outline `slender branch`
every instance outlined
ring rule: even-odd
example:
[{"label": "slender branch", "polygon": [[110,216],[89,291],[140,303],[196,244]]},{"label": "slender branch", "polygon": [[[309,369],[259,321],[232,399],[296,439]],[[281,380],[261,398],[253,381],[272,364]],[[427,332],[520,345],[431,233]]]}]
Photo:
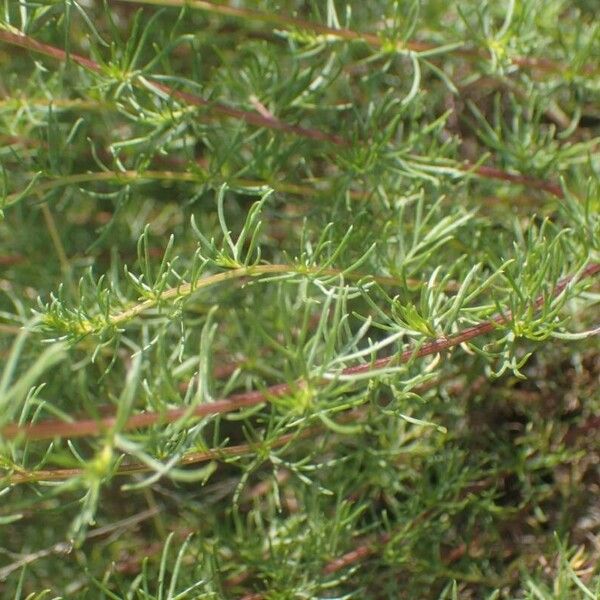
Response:
[{"label": "slender branch", "polygon": [[[62,187],[84,183],[104,181],[114,181],[118,182],[162,180],[163,181],[203,181],[203,177],[191,172],[161,171],[147,171],[141,172],[130,170],[129,171],[115,172],[109,171],[72,174],[34,185],[28,190],[28,194],[41,194],[48,191]],[[7,207],[17,202],[22,196],[22,192],[16,192],[7,196],[5,200],[5,206]]]},{"label": "slender branch", "polygon": [[[117,425],[117,417],[111,416],[97,420],[93,419],[81,420],[70,422],[51,420],[24,426],[14,424],[3,427],[0,433],[5,439],[12,439],[21,436],[31,440],[38,440],[51,439],[57,437],[82,437],[99,435],[112,429]],[[282,397],[293,392],[291,384],[278,384],[267,388],[262,391],[258,390],[234,394],[224,399],[200,405],[193,409],[191,416],[196,418],[215,414],[225,414],[233,411],[258,405],[266,401]],[[189,407],[184,407],[161,412],[153,412],[141,413],[128,418],[123,425],[122,431],[147,427],[159,424],[165,424],[177,421],[189,413]]]},{"label": "slender branch", "polygon": [[[315,427],[298,432],[283,435],[271,441],[249,443],[230,446],[185,454],[178,463],[180,467],[215,460],[223,460],[227,458],[241,456],[263,450],[277,448],[284,446],[292,441],[313,436],[319,429]],[[10,475],[6,478],[10,484],[30,483],[38,481],[58,481],[84,475],[87,471],[83,468],[68,468],[66,469],[49,469],[30,471],[19,471]],[[122,476],[151,471],[151,467],[142,462],[138,462],[120,466],[114,475]]]},{"label": "slender branch", "polygon": [[[285,434],[269,442],[257,442],[209,449],[204,451],[197,451],[184,454],[177,466],[189,466],[213,460],[224,460],[229,457],[246,455],[267,449],[279,448],[293,441],[312,437],[323,430],[324,425],[321,424],[296,433]],[[58,481],[84,475],[87,471],[83,468],[64,468],[62,469],[43,469],[32,471],[20,469],[4,478],[11,485],[41,481]],[[135,462],[122,465],[112,474],[116,476],[122,476],[150,471],[151,469],[146,463]],[[354,421],[365,412],[359,408],[354,408],[339,417],[338,422],[343,423]],[[264,482],[244,496],[246,500],[256,495],[260,495],[266,493]],[[419,387],[415,392],[421,393],[440,383],[439,379]],[[281,482],[289,477],[289,473],[281,477]]]},{"label": "slender branch", "polygon": [[[301,431],[282,435],[270,441],[254,442],[186,453],[178,462],[178,466],[187,466],[215,460],[222,461],[230,457],[237,457],[282,447],[294,441],[309,438],[322,431],[323,425],[306,428]],[[11,484],[30,483],[38,481],[58,481],[84,475],[87,470],[83,468],[67,468],[63,469],[44,469],[32,471],[20,470],[4,479]],[[134,462],[120,466],[113,475],[122,476],[151,471],[151,467],[141,462]],[[340,417],[340,422],[346,422],[355,419],[355,415],[361,414],[354,410]]]},{"label": "slender branch", "polygon": [[[524,185],[525,187],[542,190],[550,193],[559,198],[563,198],[564,194],[562,188],[558,183],[534,178],[519,174],[514,174],[494,167],[486,166],[477,166],[474,171],[480,177],[499,180],[514,184]],[[465,170],[469,170],[468,165]]]},{"label": "slender branch", "polygon": [[[189,407],[173,409],[167,411],[142,413],[131,416],[121,425],[121,431],[136,429],[174,422],[188,415],[197,418],[209,415],[229,413],[240,409],[254,406],[293,394],[307,385],[306,381],[300,380],[292,384],[284,383],[273,385],[264,389],[233,394],[226,398],[197,406],[190,412]],[[417,347],[411,346],[398,355],[380,358],[369,363],[346,368],[341,371],[341,375],[357,375],[394,365],[406,363],[411,360],[439,353],[478,337],[492,332],[512,319],[512,312],[499,314],[491,319],[447,337],[441,337]],[[43,440],[64,437],[72,438],[98,435],[112,431],[117,425],[117,417],[111,416],[98,419],[90,419],[71,422],[52,420],[26,425],[11,424],[3,427],[0,432],[5,439],[14,439],[20,437],[30,440]],[[581,272],[579,279],[592,277],[600,273],[600,263],[592,263]],[[558,296],[570,284],[576,280],[575,276],[568,276],[557,283],[553,295]],[[541,295],[533,303],[534,309],[539,309],[547,298]]]},{"label": "slender branch", "polygon": [[[14,96],[9,98],[0,99],[0,108],[6,108],[15,107],[20,108],[24,107],[37,106],[47,108],[70,110],[73,109],[95,111],[105,111],[118,108],[114,103],[89,100],[65,98],[35,98],[31,99],[24,96]],[[13,138],[13,143],[20,141],[19,138]]]},{"label": "slender branch", "polygon": [[[158,181],[187,182],[210,183],[210,179],[202,174],[188,171],[156,170],[139,171],[133,170],[124,171],[108,171],[72,174],[33,185],[27,192],[28,195],[41,194],[48,191],[72,185],[104,181],[120,183]],[[475,167],[468,163],[464,166],[458,168],[466,172],[471,170],[480,177],[499,180],[549,192],[559,198],[564,196],[562,189],[559,184],[507,172],[492,167],[482,166]],[[279,181],[268,181],[235,178],[227,180],[229,186],[244,188],[261,188],[267,186],[279,192],[305,197],[332,193],[331,189],[303,184],[298,184]],[[23,196],[23,192],[15,192],[7,195],[3,204],[6,208],[20,201]],[[369,193],[356,191],[350,191],[350,197],[356,199],[365,198]],[[4,257],[0,257],[0,265],[4,264]]]},{"label": "slender branch", "polygon": [[[155,181],[190,182],[209,183],[214,180],[202,174],[188,171],[156,170],[137,171],[132,169],[124,171],[107,171],[71,174],[33,185],[27,192],[28,195],[39,194],[65,186],[104,181],[121,183]],[[332,193],[330,189],[303,184],[298,184],[281,181],[271,181],[233,178],[226,181],[231,187],[250,188],[261,188],[268,186],[276,191],[301,196],[322,195]],[[23,197],[23,192],[15,192],[6,196],[4,206],[7,207],[19,201]],[[356,191],[350,193],[351,197],[358,198],[366,195]]]},{"label": "slender branch", "polygon": [[16,254],[12,255],[0,255],[0,266],[7,267],[22,263],[25,259],[23,256]]},{"label": "slender branch", "polygon": [[[257,112],[241,110],[224,104],[209,101],[199,96],[184,91],[178,90],[154,80],[145,80],[139,77],[132,77],[131,82],[140,87],[146,87],[148,83],[155,89],[186,104],[204,108],[218,116],[235,118],[254,126],[277,130],[307,138],[320,141],[327,141],[340,145],[348,145],[348,143],[337,135],[327,134],[317,129],[310,129],[286,123],[274,117],[267,117]],[[40,42],[24,34],[18,34],[6,31],[0,31],[0,41],[42,54],[63,62],[67,62],[67,53],[61,49]],[[90,59],[75,53],[69,53],[68,59],[93,72],[101,74],[105,70],[101,65]]]},{"label": "slender branch", "polygon": [[[187,7],[226,16],[252,20],[268,24],[276,28],[288,30],[297,29],[348,41],[362,41],[375,47],[382,47],[385,40],[375,34],[359,32],[345,28],[335,28],[300,18],[283,15],[273,12],[268,13],[256,10],[238,7],[201,0],[115,0],[119,2],[129,4],[146,4],[158,6]],[[398,50],[426,51],[437,48],[434,44],[417,41],[407,41],[396,45]]]},{"label": "slender branch", "polygon": [[329,575],[337,572],[357,562],[359,562],[380,551],[380,548],[389,542],[391,538],[390,533],[384,533],[375,540],[359,545],[352,550],[341,556],[330,561],[323,569],[323,573]]},{"label": "slender branch", "polygon": [[[285,15],[281,15],[275,12],[265,12],[252,9],[220,4],[207,0],[114,0],[112,1],[128,4],[143,4],[156,6],[187,7],[225,16],[251,20],[267,24],[279,29],[290,30],[297,29],[310,32],[314,34],[328,36],[347,41],[361,41],[375,48],[389,47],[390,41],[383,36],[372,33],[360,32],[346,28],[335,28],[304,19]],[[548,72],[562,73],[567,69],[567,65],[545,57],[541,58],[522,56],[514,56],[509,59],[516,66]],[[423,52],[435,50],[439,47],[434,44],[421,41],[409,40],[395,43],[396,51],[406,51]],[[460,46],[453,51],[464,58],[474,60],[486,58],[486,53],[478,49]],[[595,72],[594,65],[584,65],[584,72],[591,73]]]},{"label": "slender branch", "polygon": [[[199,290],[225,282],[237,279],[257,277],[274,274],[297,274],[304,275],[341,276],[351,280],[368,280],[383,285],[399,285],[402,281],[395,277],[371,275],[358,272],[345,272],[341,269],[313,267],[302,265],[297,266],[284,264],[264,264],[240,267],[208,276],[193,283],[189,282],[168,289],[157,295],[135,304],[121,311],[110,314],[101,322],[97,323],[93,320],[81,321],[77,322],[77,329],[82,335],[93,333],[99,329],[108,326],[119,326],[158,306],[162,302],[191,296]],[[406,284],[413,286],[421,286],[422,282],[415,279],[407,279]],[[450,281],[446,289],[455,291],[456,285]]]},{"label": "slender branch", "polygon": [[[286,123],[274,117],[266,116],[258,112],[246,111],[223,104],[211,102],[191,93],[175,89],[159,82],[132,76],[131,81],[139,87],[147,87],[146,82],[151,81],[151,86],[157,90],[188,105],[203,107],[217,116],[234,118],[255,126],[279,131],[318,141],[325,141],[340,147],[350,147],[349,141],[335,134],[326,133],[320,130],[300,127]],[[525,176],[512,174],[490,167],[479,166],[467,162],[456,167],[465,172],[472,172],[483,178],[501,179],[505,181],[547,191],[562,198],[562,191],[557,184]],[[24,34],[0,31],[0,41],[42,54],[63,62],[67,60],[66,52],[58,48],[40,42]],[[103,73],[103,67],[94,61],[75,53],[69,53],[68,58],[77,64],[96,73]],[[332,32],[346,31],[332,28]],[[331,29],[324,26],[318,26],[324,28],[323,31]]]}]

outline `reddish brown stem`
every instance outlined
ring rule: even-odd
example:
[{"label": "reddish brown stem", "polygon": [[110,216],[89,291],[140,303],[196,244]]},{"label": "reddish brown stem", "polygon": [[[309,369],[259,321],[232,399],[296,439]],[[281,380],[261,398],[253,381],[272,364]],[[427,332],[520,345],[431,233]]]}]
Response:
[{"label": "reddish brown stem", "polygon": [[11,266],[23,262],[24,257],[20,255],[0,255],[0,266]]},{"label": "reddish brown stem", "polygon": [[[154,88],[186,104],[201,107],[218,116],[239,119],[253,126],[276,130],[314,140],[328,142],[340,147],[351,147],[350,142],[340,136],[312,128],[306,128],[287,123],[275,117],[263,115],[258,112],[239,109],[220,103],[210,102],[199,96],[185,91],[175,89],[159,82],[148,79]],[[460,169],[466,172],[470,171],[484,178],[499,179],[508,182],[546,191],[562,199],[563,193],[558,184],[521,175],[509,173],[493,167],[477,166],[467,161]],[[63,62],[67,60],[66,52],[53,46],[42,43],[26,35],[0,31],[0,41],[42,54]],[[69,53],[68,58],[77,64],[93,72],[101,73],[103,69],[99,64],[90,59],[75,53]],[[369,34],[359,36],[370,43],[380,39],[376,36]],[[137,86],[144,86],[139,77],[132,80]],[[351,35],[349,39],[358,38],[359,34],[348,30]],[[424,44],[422,48],[417,48],[420,43],[414,42],[415,49],[426,49],[428,45]],[[335,30],[338,35],[346,30]],[[318,26],[324,31],[330,28]]]},{"label": "reddish brown stem", "polygon": [[[257,112],[241,110],[227,105],[208,101],[201,97],[166,85],[150,79],[152,86],[156,89],[186,104],[205,108],[210,112],[223,117],[229,117],[241,120],[251,125],[277,130],[307,138],[322,141],[328,141],[337,145],[345,146],[349,143],[335,134],[327,134],[317,129],[310,129],[286,123],[274,117],[267,117]],[[43,43],[23,34],[16,34],[5,31],[0,31],[0,41],[42,54],[63,62],[67,62],[67,53],[59,48]],[[103,69],[97,62],[75,53],[68,53],[68,59],[85,68],[96,73],[102,73]],[[143,85],[139,78],[134,78],[134,83],[139,86]]]},{"label": "reddish brown stem", "polygon": [[[240,456],[266,448],[280,448],[293,441],[307,438],[315,435],[318,431],[318,427],[312,427],[297,433],[285,434],[269,442],[260,442],[235,445],[184,454],[178,464],[180,466],[190,465],[215,460],[223,460],[228,457]],[[81,468],[72,468],[68,469],[49,469],[26,472],[15,472],[8,477],[11,484],[29,483],[37,481],[55,481],[64,480],[83,475],[86,470]],[[128,464],[121,465],[114,475],[126,475],[148,471],[148,466],[143,463],[136,462]]]},{"label": "reddish brown stem", "polygon": [[[376,48],[380,48],[392,42],[383,35],[372,33],[365,33],[345,28],[335,28],[316,22],[292,16],[283,16],[275,12],[271,13],[247,8],[231,6],[207,0],[191,0],[187,2],[183,0],[116,0],[127,5],[136,4],[147,4],[180,8],[186,4],[191,8],[209,11],[222,15],[249,20],[253,20],[271,25],[275,29],[296,29],[349,41],[362,41]],[[542,58],[522,56],[515,56],[508,59],[516,66],[548,72],[564,72],[567,68],[566,64],[547,58]],[[429,42],[409,40],[404,40],[396,43],[396,48],[400,50],[411,50],[417,52],[423,52],[437,49],[437,45]],[[477,48],[459,47],[454,49],[455,54],[470,60],[484,59],[489,56],[487,52]],[[594,65],[589,64],[584,66],[584,72],[592,74],[595,70]]]},{"label": "reddish brown stem", "polygon": [[[523,185],[526,187],[543,190],[552,194],[559,198],[564,198],[563,190],[560,185],[556,183],[518,174],[513,174],[493,167],[485,166],[478,166],[473,171],[478,175],[485,178],[501,180],[510,183]],[[469,166],[465,170],[469,171]]]},{"label": "reddish brown stem", "polygon": [[[92,435],[98,435],[115,427],[117,419],[114,415],[97,420],[90,419],[73,422],[47,421],[24,427],[16,425],[5,426],[1,431],[3,438],[12,439],[23,433],[28,439],[35,440],[50,439],[56,437],[84,437]],[[200,405],[193,410],[192,416],[199,417],[215,414],[225,414],[240,409],[255,406],[267,400],[283,396],[291,392],[293,387],[288,384],[278,384],[270,387],[263,391],[242,392],[214,402]],[[123,430],[142,428],[157,424],[164,424],[174,422],[185,416],[190,408],[177,408],[161,413],[155,412],[141,413],[128,418],[123,426]]]},{"label": "reddish brown stem", "polygon": [[[233,394],[227,398],[197,406],[190,412],[189,407],[173,409],[167,411],[142,413],[130,417],[120,425],[120,431],[135,429],[174,422],[188,415],[196,418],[214,414],[224,414],[237,410],[254,406],[289,395],[306,386],[306,382],[301,380],[293,384],[284,383],[271,386],[265,389]],[[412,359],[423,357],[441,352],[485,334],[493,332],[496,328],[509,322],[512,317],[511,312],[500,314],[489,320],[447,337],[437,338],[418,347],[411,346],[397,356],[380,358],[370,363],[346,368],[341,371],[341,375],[354,375],[366,373],[392,365],[405,363]],[[24,426],[16,424],[7,425],[0,430],[1,435],[8,440],[22,436],[30,440],[41,440],[62,437],[72,438],[98,435],[113,430],[117,425],[117,417],[112,416],[99,419],[89,419],[72,422],[50,420]],[[579,274],[581,279],[596,276],[600,271],[600,263],[592,263]],[[558,282],[554,290],[554,296],[558,295],[573,281],[575,276],[569,276]],[[539,296],[534,302],[534,309],[539,309],[546,300],[546,296]]]},{"label": "reddish brown stem", "polygon": [[378,537],[377,542],[370,542],[359,545],[352,550],[341,556],[329,562],[323,569],[323,574],[332,574],[345,568],[350,565],[363,560],[379,551],[380,546],[387,544],[391,537],[387,532]]}]

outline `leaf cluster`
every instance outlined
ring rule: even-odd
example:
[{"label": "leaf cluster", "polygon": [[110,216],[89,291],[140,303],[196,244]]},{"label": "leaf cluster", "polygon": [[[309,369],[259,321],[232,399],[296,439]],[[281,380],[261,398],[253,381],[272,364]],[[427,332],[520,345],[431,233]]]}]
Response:
[{"label": "leaf cluster", "polygon": [[131,599],[257,598],[594,598],[600,595],[598,514],[595,506],[600,360],[597,316],[600,267],[600,28],[592,2],[435,0],[222,3],[185,0],[0,0],[0,590],[6,597]]}]

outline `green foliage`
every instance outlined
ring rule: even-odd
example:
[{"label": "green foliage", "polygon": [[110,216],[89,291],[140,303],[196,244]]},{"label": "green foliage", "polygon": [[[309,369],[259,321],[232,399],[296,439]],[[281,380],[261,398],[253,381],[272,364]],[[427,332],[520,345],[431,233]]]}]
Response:
[{"label": "green foliage", "polygon": [[596,598],[600,595],[596,428],[600,409],[597,277],[600,273],[600,27],[592,2],[437,0],[218,3],[190,0],[0,1],[0,498],[0,590],[5,598],[202,599],[383,598]]}]

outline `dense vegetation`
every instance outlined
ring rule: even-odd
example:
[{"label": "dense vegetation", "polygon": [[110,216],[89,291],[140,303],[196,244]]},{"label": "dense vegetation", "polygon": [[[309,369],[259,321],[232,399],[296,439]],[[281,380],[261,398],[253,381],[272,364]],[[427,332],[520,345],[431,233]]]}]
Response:
[{"label": "dense vegetation", "polygon": [[461,598],[577,599],[600,597],[600,452],[600,329],[600,28],[596,0],[413,0],[354,2],[293,0],[221,3],[198,0],[1,0],[0,5],[0,210],[0,591],[3,597],[124,599]]}]

